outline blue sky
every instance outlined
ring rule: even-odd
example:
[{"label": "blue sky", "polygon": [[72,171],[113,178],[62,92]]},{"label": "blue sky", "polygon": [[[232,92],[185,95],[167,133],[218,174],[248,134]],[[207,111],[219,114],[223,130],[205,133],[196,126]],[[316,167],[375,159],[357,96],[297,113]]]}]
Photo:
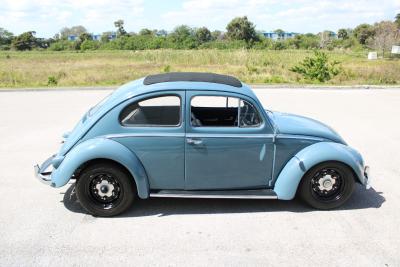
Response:
[{"label": "blue sky", "polygon": [[205,26],[212,30],[225,30],[226,25],[233,17],[246,15],[256,26],[257,30],[273,30],[279,28],[289,31],[305,33],[310,32],[316,33],[323,30],[331,30],[335,31],[340,28],[354,27],[361,23],[371,23],[383,20],[393,20],[394,16],[400,12],[400,0],[382,0],[378,1],[364,0],[347,1],[343,0],[294,0],[290,1],[268,0],[179,0],[166,1],[156,0],[151,1],[137,0],[66,0],[62,1],[52,0],[1,0],[0,9],[0,26],[18,34],[25,31],[36,30],[37,36],[46,37],[51,37],[65,26],[84,25],[90,32],[99,33],[114,29],[113,22],[118,19],[124,19],[126,31],[137,31],[144,28],[172,30],[176,25],[185,24],[194,27]]}]

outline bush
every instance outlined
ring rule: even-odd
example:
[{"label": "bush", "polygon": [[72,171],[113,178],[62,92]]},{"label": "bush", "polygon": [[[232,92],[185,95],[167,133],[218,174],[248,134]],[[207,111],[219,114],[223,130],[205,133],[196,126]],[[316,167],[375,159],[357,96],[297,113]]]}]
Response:
[{"label": "bush", "polygon": [[311,80],[316,80],[320,82],[324,82],[329,80],[340,73],[340,69],[336,66],[340,63],[337,61],[329,62],[328,56],[324,52],[316,51],[315,49],[313,57],[307,57],[298,65],[291,68],[290,70],[297,73],[302,74],[304,78]]},{"label": "bush", "polygon": [[162,68],[162,72],[166,73],[171,72],[171,66],[169,65],[167,65]]},{"label": "bush", "polygon": [[56,77],[54,76],[49,76],[48,79],[47,85],[50,86],[54,86],[58,84],[58,81]]},{"label": "bush", "polygon": [[51,44],[48,49],[51,51],[57,51],[72,50],[72,43],[66,40],[60,40]]},{"label": "bush", "polygon": [[277,50],[281,50],[289,48],[287,47],[287,43],[284,41],[275,41],[272,46],[272,49]]},{"label": "bush", "polygon": [[82,50],[96,50],[100,47],[100,43],[97,41],[90,40],[86,40],[81,43],[80,48]]},{"label": "bush", "polygon": [[225,40],[215,40],[217,41],[206,42],[199,46],[200,49],[222,49],[220,50],[229,49],[240,49],[249,48],[249,44],[242,40],[235,40],[231,41]]}]

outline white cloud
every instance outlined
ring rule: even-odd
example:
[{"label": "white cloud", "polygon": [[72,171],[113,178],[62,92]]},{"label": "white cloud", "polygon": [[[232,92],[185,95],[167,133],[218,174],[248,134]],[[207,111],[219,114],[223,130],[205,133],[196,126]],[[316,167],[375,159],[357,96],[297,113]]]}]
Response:
[{"label": "white cloud", "polygon": [[187,24],[193,26],[200,26],[205,25],[213,29],[217,28],[222,29],[233,17],[246,15],[256,24],[258,29],[272,30],[278,28],[301,32],[316,32],[327,29],[336,30],[342,27],[353,27],[361,23],[366,22],[371,23],[385,19],[393,19],[396,13],[393,11],[400,8],[400,0],[383,0],[379,1],[357,0],[350,1],[344,0],[331,1],[325,0],[318,1],[310,0],[277,1],[273,0],[253,0],[245,1],[233,0],[229,1],[225,0],[220,1],[206,0],[199,1],[193,0],[183,2],[182,9],[169,12],[163,15],[164,22],[170,27],[180,24]]},{"label": "white cloud", "polygon": [[127,25],[135,21],[135,18],[141,18],[143,11],[143,0],[116,0],[112,2],[108,0],[66,0],[62,1],[50,0],[2,0],[2,4],[0,8],[0,26],[12,31],[18,34],[19,33],[30,30],[36,30],[38,36],[52,36],[60,29],[65,26],[82,25],[86,27],[89,31],[98,32],[109,30],[114,28],[113,22],[118,19],[124,19]]}]

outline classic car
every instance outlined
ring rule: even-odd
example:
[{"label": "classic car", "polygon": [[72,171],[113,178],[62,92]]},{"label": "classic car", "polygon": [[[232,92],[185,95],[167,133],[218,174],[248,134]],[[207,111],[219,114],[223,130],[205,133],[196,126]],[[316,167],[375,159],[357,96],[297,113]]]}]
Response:
[{"label": "classic car", "polygon": [[297,195],[315,209],[330,209],[338,207],[349,199],[357,182],[369,189],[369,168],[365,166],[362,156],[354,149],[347,145],[340,135],[327,125],[306,117],[276,112],[265,109],[249,86],[230,76],[208,73],[190,73],[186,72],[151,75],[123,85],[87,112],[71,132],[64,134],[64,141],[59,151],[40,166],[35,166],[35,174],[39,180],[54,187],[64,186],[72,179],[76,180],[75,189],[78,200],[87,211],[96,216],[112,216],[127,210],[137,198],[144,199],[151,197],[214,198],[238,198],[291,200]]}]

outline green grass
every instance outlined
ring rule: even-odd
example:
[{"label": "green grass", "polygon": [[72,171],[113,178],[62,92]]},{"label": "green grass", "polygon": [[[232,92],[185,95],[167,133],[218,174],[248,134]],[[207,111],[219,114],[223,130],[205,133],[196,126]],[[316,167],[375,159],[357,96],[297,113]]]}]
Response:
[{"label": "green grass", "polygon": [[[4,51],[0,52],[0,87],[34,87],[57,86],[86,86],[119,85],[129,81],[149,74],[170,71],[203,71],[227,74],[235,76],[247,83],[275,84],[279,83],[292,84],[306,84],[312,82],[303,80],[299,75],[288,70],[307,56],[311,56],[313,51],[297,50],[283,50],[279,51],[263,50],[149,50],[147,51],[105,51],[83,52],[52,52],[46,51],[16,52]],[[367,52],[356,52],[333,51],[327,52],[330,59],[340,61],[342,70],[340,74],[325,84],[330,85],[357,85],[361,84],[380,85],[387,85],[400,84],[400,59],[367,61]]]}]

